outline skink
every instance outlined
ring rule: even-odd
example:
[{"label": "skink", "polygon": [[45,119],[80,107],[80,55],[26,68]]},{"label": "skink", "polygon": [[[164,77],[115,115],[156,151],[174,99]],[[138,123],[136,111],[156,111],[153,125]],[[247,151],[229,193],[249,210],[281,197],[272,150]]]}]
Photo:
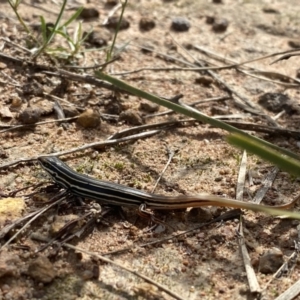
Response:
[{"label": "skink", "polygon": [[42,156],[37,159],[42,167],[60,187],[66,189],[73,195],[98,201],[99,203],[106,204],[130,207],[140,207],[156,210],[169,210],[186,208],[191,207],[212,206],[216,206],[246,209],[269,212],[261,208],[280,209],[284,209],[292,207],[299,197],[295,199],[287,204],[275,206],[266,206],[225,198],[218,197],[213,195],[201,194],[194,196],[180,195],[182,196],[167,196],[149,193],[123,185],[106,181],[95,179],[89,176],[78,173],[73,170],[59,159],[53,156]]}]

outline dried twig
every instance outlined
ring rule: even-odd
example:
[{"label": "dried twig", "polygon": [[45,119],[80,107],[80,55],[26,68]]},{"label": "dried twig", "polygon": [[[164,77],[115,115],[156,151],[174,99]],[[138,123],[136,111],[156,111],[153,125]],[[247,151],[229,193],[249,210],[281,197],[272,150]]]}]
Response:
[{"label": "dried twig", "polygon": [[300,280],[299,280],[295,283],[283,293],[274,300],[289,300],[296,299],[296,298],[300,293]]},{"label": "dried twig", "polygon": [[152,192],[153,194],[157,186],[163,175],[167,169],[172,160],[174,155],[175,155],[176,152],[169,149],[167,145],[166,148],[167,146],[168,157],[169,155],[168,160],[165,166],[157,180],[152,190]]},{"label": "dried twig", "polygon": [[279,171],[280,170],[276,167],[274,167],[271,172],[267,175],[262,184],[262,187],[257,191],[255,196],[252,201],[255,203],[260,204],[260,203],[264,197],[268,190],[272,185]]},{"label": "dried twig", "polygon": [[246,169],[247,163],[247,152],[245,151],[243,151],[242,159],[241,160],[240,167],[239,171],[237,184],[236,189],[236,199],[242,201],[243,199],[244,186],[245,184],[246,173],[247,167]]},{"label": "dried twig", "polygon": [[243,226],[242,222],[240,222],[239,235],[239,243],[242,255],[245,268],[248,280],[248,282],[251,293],[259,294],[261,293],[261,289],[258,282],[253,268],[251,264],[251,260],[246,246],[245,245],[244,237],[243,232]]},{"label": "dried twig", "polygon": [[[251,264],[251,261],[249,256],[248,251],[245,245],[243,231],[243,225],[242,218],[240,218],[238,237],[239,237],[238,241],[240,246],[242,256],[248,280],[250,291],[253,293],[260,293],[260,288],[253,268]],[[243,194],[246,175],[247,155],[246,151],[244,151],[242,156],[238,177],[238,181],[236,191],[236,199],[241,201],[242,199],[243,201]]]}]

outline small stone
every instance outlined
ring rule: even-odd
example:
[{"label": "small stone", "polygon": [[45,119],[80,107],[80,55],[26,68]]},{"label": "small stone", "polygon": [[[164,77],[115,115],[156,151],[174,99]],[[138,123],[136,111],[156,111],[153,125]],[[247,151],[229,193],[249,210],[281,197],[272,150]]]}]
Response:
[{"label": "small stone", "polygon": [[64,116],[68,118],[77,116],[79,113],[75,106],[62,106],[64,114],[66,115]]},{"label": "small stone", "polygon": [[62,78],[60,83],[53,88],[50,93],[52,95],[62,98],[64,98],[64,95],[70,92],[71,91],[70,86],[71,88],[71,81],[65,78]]},{"label": "small stone", "polygon": [[274,274],[284,262],[283,255],[282,251],[279,249],[274,247],[261,256],[259,262],[259,271],[264,274]]},{"label": "small stone", "polygon": [[298,109],[298,104],[290,99],[288,95],[280,93],[265,93],[259,97],[258,102],[262,107],[270,111],[275,113],[279,112],[283,110],[290,114],[298,112],[299,108]]},{"label": "small stone", "polygon": [[190,27],[190,22],[185,18],[181,17],[177,17],[173,19],[171,25],[171,29],[175,31],[180,32],[188,31]]},{"label": "small stone", "polygon": [[[111,29],[116,30],[119,22],[119,17],[115,16],[111,17],[110,17],[105,25],[105,27]],[[130,26],[130,22],[128,20],[123,17],[121,22],[119,30],[124,30],[129,28]]]},{"label": "small stone", "polygon": [[279,14],[280,12],[276,9],[272,7],[265,7],[261,10],[265,13],[272,14]]},{"label": "small stone", "polygon": [[288,46],[290,46],[292,48],[297,48],[295,49],[300,48],[300,40],[289,40],[288,42]]},{"label": "small stone", "polygon": [[223,177],[221,176],[217,177],[213,180],[216,182],[221,182],[223,179]]},{"label": "small stone", "polygon": [[106,3],[104,3],[108,6],[114,6],[118,4],[119,2],[119,0],[106,0]]},{"label": "small stone", "polygon": [[26,109],[19,114],[18,118],[21,123],[26,124],[33,124],[39,121],[41,116],[41,112],[39,108],[29,107],[26,108]]},{"label": "small stone", "polygon": [[214,79],[212,77],[208,76],[199,76],[201,77],[197,77],[195,80],[195,83],[200,84],[207,87],[211,85],[214,81]]},{"label": "small stone", "polygon": [[123,107],[121,103],[119,102],[121,101],[114,101],[114,98],[113,100],[108,102],[108,103],[105,104],[105,111],[107,114],[118,115],[123,111]]},{"label": "small stone", "polygon": [[155,26],[155,21],[151,18],[147,17],[143,17],[140,19],[139,26],[140,30],[144,31],[148,31],[152,30]]},{"label": "small stone", "polygon": [[100,14],[99,15],[99,11],[94,8],[83,8],[83,9],[79,17],[83,19],[86,19],[99,18]]},{"label": "small stone", "polygon": [[34,279],[40,282],[46,283],[50,283],[54,279],[55,275],[55,272],[52,264],[47,257],[43,256],[39,256],[39,257],[31,261],[28,267],[28,275]]},{"label": "small stone", "polygon": [[224,32],[226,31],[229,24],[229,23],[227,19],[216,19],[214,23],[212,28],[214,32],[219,33]]},{"label": "small stone", "polygon": [[2,70],[6,68],[7,66],[5,63],[1,62],[0,63],[0,69],[2,69]]},{"label": "small stone", "polygon": [[16,94],[12,95],[11,96],[11,108],[13,109],[20,108],[23,103],[21,98]]},{"label": "small stone", "polygon": [[213,24],[215,20],[215,17],[213,16],[206,16],[206,24]]},{"label": "small stone", "polygon": [[140,103],[140,109],[146,111],[144,112],[152,113],[157,112],[159,109],[159,105],[155,103],[147,101],[144,101]]},{"label": "small stone", "polygon": [[89,280],[93,278],[93,272],[89,270],[85,270],[81,273],[81,277],[85,280]]},{"label": "small stone", "polygon": [[35,81],[34,82],[27,84],[24,85],[22,89],[23,93],[23,95],[28,96],[28,95],[39,96],[43,96],[43,86],[39,83]]},{"label": "small stone", "polygon": [[142,125],[143,123],[143,121],[139,113],[133,110],[130,110],[130,109],[123,112],[119,115],[119,121],[125,121],[130,124],[135,125]]},{"label": "small stone", "polygon": [[87,32],[84,33],[84,36],[88,35],[86,41],[92,45],[97,47],[101,47],[106,46],[108,42],[111,38],[111,33],[106,29],[101,28],[103,29],[99,30],[94,29],[93,31],[88,34]]},{"label": "small stone", "polygon": [[94,128],[100,125],[101,122],[99,113],[91,109],[87,109],[86,111],[79,115],[78,119],[77,120],[77,124],[85,128]]}]

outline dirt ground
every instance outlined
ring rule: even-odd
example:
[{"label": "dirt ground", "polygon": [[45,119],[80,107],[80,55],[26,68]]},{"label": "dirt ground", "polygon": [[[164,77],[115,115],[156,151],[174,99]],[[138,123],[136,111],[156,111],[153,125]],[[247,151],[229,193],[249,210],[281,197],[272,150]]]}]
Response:
[{"label": "dirt ground", "polygon": [[[129,25],[119,32],[116,42],[117,59],[106,67],[105,72],[146,91],[169,99],[182,93],[185,104],[201,101],[196,107],[202,113],[229,121],[267,126],[296,131],[299,126],[299,92],[293,81],[283,81],[284,76],[297,77],[299,66],[297,56],[271,64],[279,55],[252,62],[242,67],[213,71],[219,78],[214,78],[204,71],[183,70],[198,67],[197,62],[212,66],[221,66],[247,61],[300,46],[300,8],[298,1],[248,1],[168,0],[129,1],[124,16]],[[104,141],[117,132],[135,126],[187,119],[177,114],[152,115],[164,112],[167,108],[148,105],[147,101],[128,94],[109,90],[86,81],[72,80],[57,75],[61,68],[80,75],[93,74],[93,69],[70,68],[76,66],[87,67],[105,63],[107,46],[113,42],[114,30],[104,23],[111,14],[118,17],[121,11],[108,1],[68,1],[63,21],[80,6],[93,9],[100,14],[82,19],[84,32],[93,29],[93,34],[81,46],[82,53],[67,62],[56,57],[57,66],[47,55],[41,55],[36,62],[46,68],[33,66],[25,32],[6,0],[0,3],[1,36],[0,69],[0,190],[3,200],[11,192],[49,179],[37,162],[25,162],[3,168],[7,163],[71,149],[95,142]],[[137,217],[137,210],[127,209],[111,211],[92,227],[89,232],[70,241],[75,246],[106,257],[123,266],[149,277],[178,295],[178,299],[275,299],[297,281],[300,273],[297,257],[281,277],[273,279],[276,269],[294,253],[298,235],[298,221],[278,218],[247,211],[243,211],[244,240],[260,288],[250,290],[239,242],[239,215],[232,219],[209,224],[182,236],[149,246],[144,244],[191,230],[231,209],[205,207],[184,211],[155,211],[156,218],[164,223],[152,229],[149,220]],[[103,180],[107,180],[151,192],[168,161],[170,153],[174,154],[154,193],[172,196],[207,193],[236,199],[236,189],[243,152],[227,144],[225,138],[227,133],[206,124],[186,122],[163,128],[152,136],[98,149],[92,148],[59,157],[75,170]],[[46,244],[29,237],[34,233],[52,238],[68,222],[100,208],[96,203],[87,200],[83,206],[71,200],[39,217],[0,254],[0,299],[173,299],[167,292],[131,273],[79,251],[52,244],[43,251],[35,252]],[[0,204],[0,227],[5,226],[41,207],[54,195],[44,190],[25,198],[15,198],[33,191],[29,189]],[[247,154],[247,173],[243,196],[244,201],[252,201],[266,184],[265,179],[275,172],[274,167],[255,156]],[[299,180],[280,170],[261,203],[268,205],[286,204],[298,195]],[[62,1],[22,1],[19,12],[30,29],[36,29],[42,15],[47,22],[55,22]],[[275,130],[272,134],[254,131],[250,133],[297,153],[300,145],[296,135],[281,134]],[[88,109],[92,124],[74,119],[63,122],[51,122],[58,119],[55,101],[60,103],[67,117],[77,116]],[[269,107],[263,107],[258,100],[268,93],[274,93]],[[92,219],[90,214],[67,232],[74,232]],[[49,121],[39,125],[23,127],[12,130],[10,126]],[[58,36],[53,42],[53,48],[67,44]],[[15,229],[4,236],[0,235],[2,245],[15,233]],[[72,36],[77,21],[68,26],[68,32]],[[275,102],[284,97],[285,105],[276,108]],[[222,79],[235,94],[230,93],[218,79]],[[111,253],[129,247],[127,251]]]}]

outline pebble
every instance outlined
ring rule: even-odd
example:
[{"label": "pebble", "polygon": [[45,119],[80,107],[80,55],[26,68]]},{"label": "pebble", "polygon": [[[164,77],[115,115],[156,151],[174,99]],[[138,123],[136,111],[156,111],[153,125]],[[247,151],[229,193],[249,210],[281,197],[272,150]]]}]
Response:
[{"label": "pebble", "polygon": [[[111,39],[111,33],[106,29],[101,28],[103,29],[99,30],[95,29],[90,33],[89,33],[86,40],[88,43],[96,47],[102,47],[107,45],[109,40]],[[88,33],[84,33],[84,36],[86,36],[87,34]]]},{"label": "pebble", "polygon": [[154,20],[151,18],[147,17],[143,17],[140,19],[139,26],[140,30],[144,31],[148,31],[152,30],[155,26],[156,25]]},{"label": "pebble", "polygon": [[100,125],[101,123],[100,117],[99,113],[91,109],[87,109],[86,111],[80,114],[77,120],[77,124],[85,128],[94,128]]},{"label": "pebble", "polygon": [[282,251],[280,249],[273,247],[273,248],[269,250],[264,254],[260,257],[259,264],[259,271],[264,274],[274,274],[284,262],[283,255]]},{"label": "pebble", "polygon": [[66,115],[64,116],[68,118],[70,117],[74,117],[78,115],[79,113],[75,106],[62,106],[64,114]]},{"label": "pebble", "polygon": [[114,6],[118,4],[120,2],[117,0],[106,0],[106,5],[109,6]]},{"label": "pebble", "polygon": [[208,76],[199,76],[201,77],[197,77],[195,80],[195,83],[200,84],[206,87],[210,86],[214,81],[214,79],[212,77]]},{"label": "pebble", "polygon": [[295,49],[300,48],[300,41],[298,40],[289,40],[288,42],[288,46],[292,48],[297,48]]},{"label": "pebble", "polygon": [[171,25],[171,29],[175,31],[180,32],[188,31],[190,27],[190,22],[185,18],[181,17],[177,17],[173,19]]},{"label": "pebble", "polygon": [[14,109],[20,108],[23,103],[21,98],[16,94],[12,94],[10,98],[11,98],[11,108]]},{"label": "pebble", "polygon": [[80,18],[87,20],[85,19],[99,18],[100,14],[98,10],[94,8],[85,8],[87,7],[83,8],[82,13],[81,11]]},{"label": "pebble", "polygon": [[49,283],[53,280],[55,276],[55,272],[52,264],[47,257],[43,256],[39,256],[39,257],[33,260],[29,263],[28,270],[28,275],[34,279],[40,282],[45,283]]},{"label": "pebble", "polygon": [[206,24],[213,24],[215,21],[215,17],[213,16],[206,16]]},{"label": "pebble", "polygon": [[35,81],[34,82],[27,84],[25,84],[22,88],[23,95],[27,96],[31,95],[36,96],[43,96],[43,86],[39,83]]},{"label": "pebble", "polygon": [[1,62],[0,63],[0,68],[1,70],[6,69],[7,65],[5,63]]},{"label": "pebble", "polygon": [[[119,22],[119,17],[115,16],[111,17],[110,17],[105,25],[105,27],[111,29],[116,30]],[[130,22],[128,20],[123,17],[121,22],[119,30],[124,30],[129,28],[130,26]]]},{"label": "pebble", "polygon": [[139,113],[134,110],[129,109],[129,110],[124,111],[120,113],[119,117],[119,121],[125,121],[130,124],[133,125],[141,125],[143,124],[143,120],[140,115]]},{"label": "pebble", "polygon": [[272,14],[280,14],[280,12],[276,9],[272,7],[265,7],[261,10],[265,13]]},{"label": "pebble", "polygon": [[258,102],[265,109],[276,113],[281,111],[284,110],[288,113],[294,113],[298,111],[297,104],[292,101],[289,97],[288,95],[280,93],[265,93],[259,97]]},{"label": "pebble", "polygon": [[142,101],[139,108],[144,111],[149,113],[153,113],[158,111],[159,109],[159,105],[155,103],[147,101]]},{"label": "pebble", "polygon": [[223,18],[224,19],[219,19],[215,20],[215,22],[213,24],[212,28],[214,32],[219,33],[224,32],[226,31],[229,24],[229,21],[228,20]]},{"label": "pebble", "polygon": [[89,280],[93,278],[93,272],[89,270],[85,270],[81,273],[81,277],[85,280]]},{"label": "pebble", "polygon": [[26,124],[33,124],[39,121],[41,116],[41,112],[39,108],[29,107],[26,108],[26,109],[19,114],[18,119],[21,123]]}]

